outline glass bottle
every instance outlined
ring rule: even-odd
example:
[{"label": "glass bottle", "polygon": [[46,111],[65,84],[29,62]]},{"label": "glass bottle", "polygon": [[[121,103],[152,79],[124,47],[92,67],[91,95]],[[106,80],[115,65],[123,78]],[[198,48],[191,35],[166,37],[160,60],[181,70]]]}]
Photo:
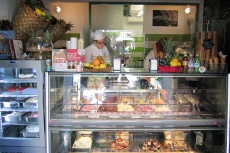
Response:
[{"label": "glass bottle", "polygon": [[200,59],[199,54],[196,54],[194,61],[194,73],[199,73],[200,63]]},{"label": "glass bottle", "polygon": [[194,71],[194,61],[193,54],[190,54],[188,61],[188,73],[193,73]]},{"label": "glass bottle", "polygon": [[182,59],[182,72],[187,73],[188,71],[188,55],[186,54],[185,53]]}]

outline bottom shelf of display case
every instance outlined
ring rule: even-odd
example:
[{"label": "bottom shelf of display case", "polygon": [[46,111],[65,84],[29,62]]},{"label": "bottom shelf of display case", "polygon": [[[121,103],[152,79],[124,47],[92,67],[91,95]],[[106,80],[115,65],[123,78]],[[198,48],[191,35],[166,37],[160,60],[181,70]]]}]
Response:
[{"label": "bottom shelf of display case", "polygon": [[133,132],[123,131],[103,132],[81,133],[74,131],[59,131],[57,132],[52,132],[52,138],[51,142],[52,146],[52,153],[61,152],[69,153],[84,152],[90,152],[94,153],[105,152],[133,152],[131,153],[147,152],[178,153],[207,153],[211,152],[216,153],[224,153],[224,131],[201,131],[172,131],[150,132]]}]

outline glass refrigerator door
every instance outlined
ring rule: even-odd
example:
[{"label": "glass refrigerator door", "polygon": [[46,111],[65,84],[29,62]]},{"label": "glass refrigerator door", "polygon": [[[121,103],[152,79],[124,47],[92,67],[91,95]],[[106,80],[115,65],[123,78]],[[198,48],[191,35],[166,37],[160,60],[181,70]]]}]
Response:
[{"label": "glass refrigerator door", "polygon": [[0,62],[0,104],[1,102],[0,115],[1,116],[0,123],[1,130],[0,133],[0,151],[4,151],[3,147],[12,147],[16,146],[25,147],[45,147],[44,131],[43,98],[43,90],[44,80],[43,61],[13,60],[4,60]]}]

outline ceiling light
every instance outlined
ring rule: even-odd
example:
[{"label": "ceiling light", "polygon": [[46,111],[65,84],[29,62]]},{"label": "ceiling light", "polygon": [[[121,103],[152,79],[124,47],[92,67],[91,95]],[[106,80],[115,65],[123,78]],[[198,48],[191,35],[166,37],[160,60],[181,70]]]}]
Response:
[{"label": "ceiling light", "polygon": [[191,9],[192,8],[188,7],[185,9],[185,13],[188,14],[190,13]]},{"label": "ceiling light", "polygon": [[57,5],[56,10],[58,13],[61,12],[61,8],[58,6]]},{"label": "ceiling light", "polygon": [[137,15],[138,16],[142,16],[144,12],[142,8]]}]

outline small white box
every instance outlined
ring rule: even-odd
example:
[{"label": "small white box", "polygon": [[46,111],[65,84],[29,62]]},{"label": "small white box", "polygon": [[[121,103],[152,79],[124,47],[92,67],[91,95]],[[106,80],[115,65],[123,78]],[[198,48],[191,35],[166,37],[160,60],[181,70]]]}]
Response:
[{"label": "small white box", "polygon": [[67,63],[54,63],[55,71],[66,70],[67,70]]},{"label": "small white box", "polygon": [[116,71],[120,71],[121,69],[121,59],[119,58],[115,59],[113,61],[113,70]]},{"label": "small white box", "polygon": [[156,59],[151,59],[150,62],[150,71],[157,71],[157,67],[158,63]]}]

